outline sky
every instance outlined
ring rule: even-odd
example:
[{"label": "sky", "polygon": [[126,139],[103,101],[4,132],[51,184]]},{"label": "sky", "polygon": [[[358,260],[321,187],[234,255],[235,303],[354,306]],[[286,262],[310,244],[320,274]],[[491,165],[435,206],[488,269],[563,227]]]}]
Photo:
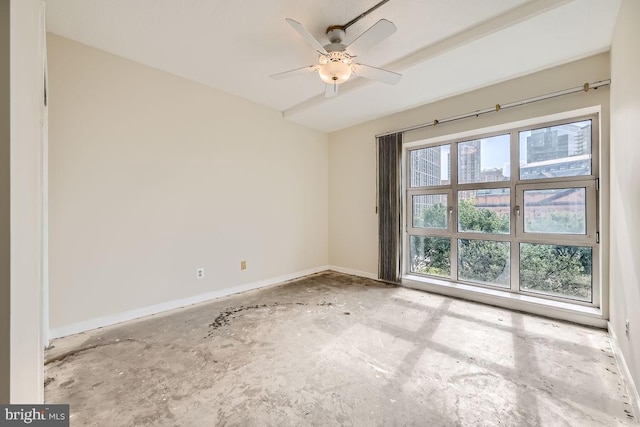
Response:
[{"label": "sky", "polygon": [[[510,163],[510,152],[509,148],[510,144],[510,134],[483,139],[481,141],[481,170],[496,168],[504,168],[506,164]],[[503,174],[509,175],[509,171],[503,171]]]}]

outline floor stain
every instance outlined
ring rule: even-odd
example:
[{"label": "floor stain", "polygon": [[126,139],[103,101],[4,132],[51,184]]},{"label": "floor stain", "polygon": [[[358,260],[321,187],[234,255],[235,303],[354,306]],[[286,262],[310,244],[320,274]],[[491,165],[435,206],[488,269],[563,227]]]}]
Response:
[{"label": "floor stain", "polygon": [[[232,320],[236,318],[239,313],[250,310],[255,310],[265,308],[273,308],[289,306],[307,306],[314,305],[320,307],[333,306],[333,303],[329,302],[324,302],[312,304],[301,302],[294,302],[282,303],[276,302],[269,304],[260,304],[244,306],[243,305],[236,307],[231,307],[222,312],[215,318],[213,322],[208,325],[210,329],[209,333],[203,338],[208,338],[212,337],[215,331],[224,326],[228,326]],[[349,314],[351,313],[345,312],[344,314]]]},{"label": "floor stain", "polygon": [[[44,366],[54,363],[63,361],[68,358],[76,355],[80,353],[95,349],[101,347],[112,345],[120,344],[130,342],[140,342],[140,340],[130,338],[125,339],[119,339],[108,342],[100,343],[95,344],[84,347],[63,353],[55,357],[45,360]],[[147,349],[150,347],[147,343],[143,343]]]}]

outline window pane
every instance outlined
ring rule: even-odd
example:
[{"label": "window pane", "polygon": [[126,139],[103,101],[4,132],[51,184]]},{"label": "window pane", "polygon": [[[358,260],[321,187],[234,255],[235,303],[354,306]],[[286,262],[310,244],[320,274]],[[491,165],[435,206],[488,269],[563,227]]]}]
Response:
[{"label": "window pane", "polygon": [[591,175],[591,120],[584,121],[520,132],[520,178],[524,180],[529,179],[551,178],[560,177]]},{"label": "window pane", "polygon": [[586,188],[565,188],[561,189],[529,190],[524,191],[524,231],[530,233],[586,234]]},{"label": "window pane", "polygon": [[443,185],[450,185],[450,145],[445,145],[414,150],[410,152],[411,187],[423,187]]},{"label": "window pane", "polygon": [[498,189],[491,189],[460,191],[458,193],[458,231],[463,232],[506,234],[510,233],[510,188],[500,188]]},{"label": "window pane", "polygon": [[458,239],[458,274],[459,280],[469,281],[506,287],[510,287],[510,242],[503,242],[480,240]]},{"label": "window pane", "polygon": [[413,210],[413,218],[412,222],[414,228],[428,228],[447,229],[448,223],[447,206],[448,208],[447,198],[447,194],[435,194],[433,195],[426,195],[412,196]]},{"label": "window pane", "polygon": [[520,290],[559,296],[586,301],[592,301],[592,248],[588,247],[568,246],[520,243]]},{"label": "window pane", "polygon": [[458,183],[463,184],[468,183],[489,182],[504,181],[509,180],[510,172],[509,166],[510,158],[510,137],[508,134],[458,143]]},{"label": "window pane", "polygon": [[430,237],[418,236],[410,236],[410,266],[411,272],[450,278],[450,250],[451,242],[449,238]]}]

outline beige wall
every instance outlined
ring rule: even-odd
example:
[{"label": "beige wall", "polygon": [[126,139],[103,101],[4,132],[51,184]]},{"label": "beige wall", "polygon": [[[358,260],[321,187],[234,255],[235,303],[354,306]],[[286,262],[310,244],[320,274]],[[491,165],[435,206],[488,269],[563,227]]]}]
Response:
[{"label": "beige wall", "polygon": [[[204,86],[135,63],[49,33],[48,43],[50,94],[49,120],[50,174],[50,320],[52,330],[88,320],[325,266],[328,261],[328,135],[284,121],[280,113]],[[206,268],[205,279],[197,280],[195,276],[197,267]],[[248,268],[241,272],[240,261],[246,259]]]},{"label": "beige wall", "polygon": [[[640,41],[640,28],[637,21],[640,16],[640,3],[636,0],[623,0],[620,10],[611,50],[611,68],[612,76],[611,99],[611,249],[611,314],[610,323],[621,349],[636,387],[640,387],[640,216],[640,133],[637,128],[640,121],[640,57],[637,52]],[[630,320],[630,333],[628,338],[625,334],[625,320]]]},{"label": "beige wall", "polygon": [[10,352],[9,348],[10,338],[10,100],[9,96],[10,86],[9,46],[10,32],[10,2],[6,0],[0,0],[0,403],[8,403],[10,390],[9,384],[10,372]]},{"label": "beige wall", "polygon": [[[330,134],[329,177],[329,194],[330,264],[377,276],[377,217],[375,213],[376,193],[376,168],[375,135],[489,107],[572,87],[580,86],[584,83],[609,78],[609,55],[605,53],[579,61],[450,98]],[[420,132],[422,139],[470,130],[597,105],[602,105],[602,146],[607,156],[608,138],[608,108],[609,88],[603,88],[585,93],[580,93],[485,115],[480,117],[428,128]],[[603,185],[607,184],[608,169],[604,164],[601,173]],[[603,218],[605,226],[607,217],[605,211]],[[603,200],[607,198],[605,190]]]},{"label": "beige wall", "polygon": [[10,335],[11,375],[10,382],[12,403],[38,403],[43,401],[43,354],[42,339],[41,228],[42,221],[41,208],[42,193],[41,182],[41,147],[43,134],[42,121],[44,116],[43,97],[43,53],[44,40],[43,13],[44,5],[42,0],[12,0],[10,13],[11,85],[10,91],[11,107],[11,198],[11,326]]}]

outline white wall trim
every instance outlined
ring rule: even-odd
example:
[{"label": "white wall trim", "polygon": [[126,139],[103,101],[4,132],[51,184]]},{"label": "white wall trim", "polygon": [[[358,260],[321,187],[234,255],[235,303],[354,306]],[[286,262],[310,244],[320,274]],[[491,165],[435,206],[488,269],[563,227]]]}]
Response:
[{"label": "white wall trim", "polygon": [[103,327],[114,325],[119,323],[144,317],[200,303],[207,302],[222,297],[243,292],[280,284],[285,282],[328,270],[330,266],[323,266],[267,279],[217,290],[194,296],[136,309],[79,322],[50,330],[49,335],[50,339],[55,339]]},{"label": "white wall trim", "polygon": [[640,415],[640,394],[637,386],[634,382],[633,378],[627,364],[616,334],[610,322],[607,323],[608,330],[611,340],[610,340],[612,349],[618,366],[624,379],[628,391],[630,395],[630,399],[633,406],[634,415],[637,420]]},{"label": "white wall trim", "polygon": [[329,265],[326,269],[337,272],[351,275],[376,280],[378,280],[377,274],[356,270],[351,269],[333,265]]},{"label": "white wall trim", "polygon": [[[48,209],[49,205],[49,147],[48,130],[49,126],[48,113],[48,101],[43,100],[42,122],[41,159],[41,180],[42,192],[41,197],[42,209],[41,213],[42,217],[41,226],[42,239],[41,258],[42,304],[42,319],[43,327],[42,332],[43,344],[43,348],[47,347],[50,341],[49,334],[50,307],[49,264],[49,213]],[[45,91],[43,91],[43,98],[45,93],[49,96],[47,49],[46,16],[46,5],[43,1],[41,10],[42,40],[42,44],[43,68]]]}]

